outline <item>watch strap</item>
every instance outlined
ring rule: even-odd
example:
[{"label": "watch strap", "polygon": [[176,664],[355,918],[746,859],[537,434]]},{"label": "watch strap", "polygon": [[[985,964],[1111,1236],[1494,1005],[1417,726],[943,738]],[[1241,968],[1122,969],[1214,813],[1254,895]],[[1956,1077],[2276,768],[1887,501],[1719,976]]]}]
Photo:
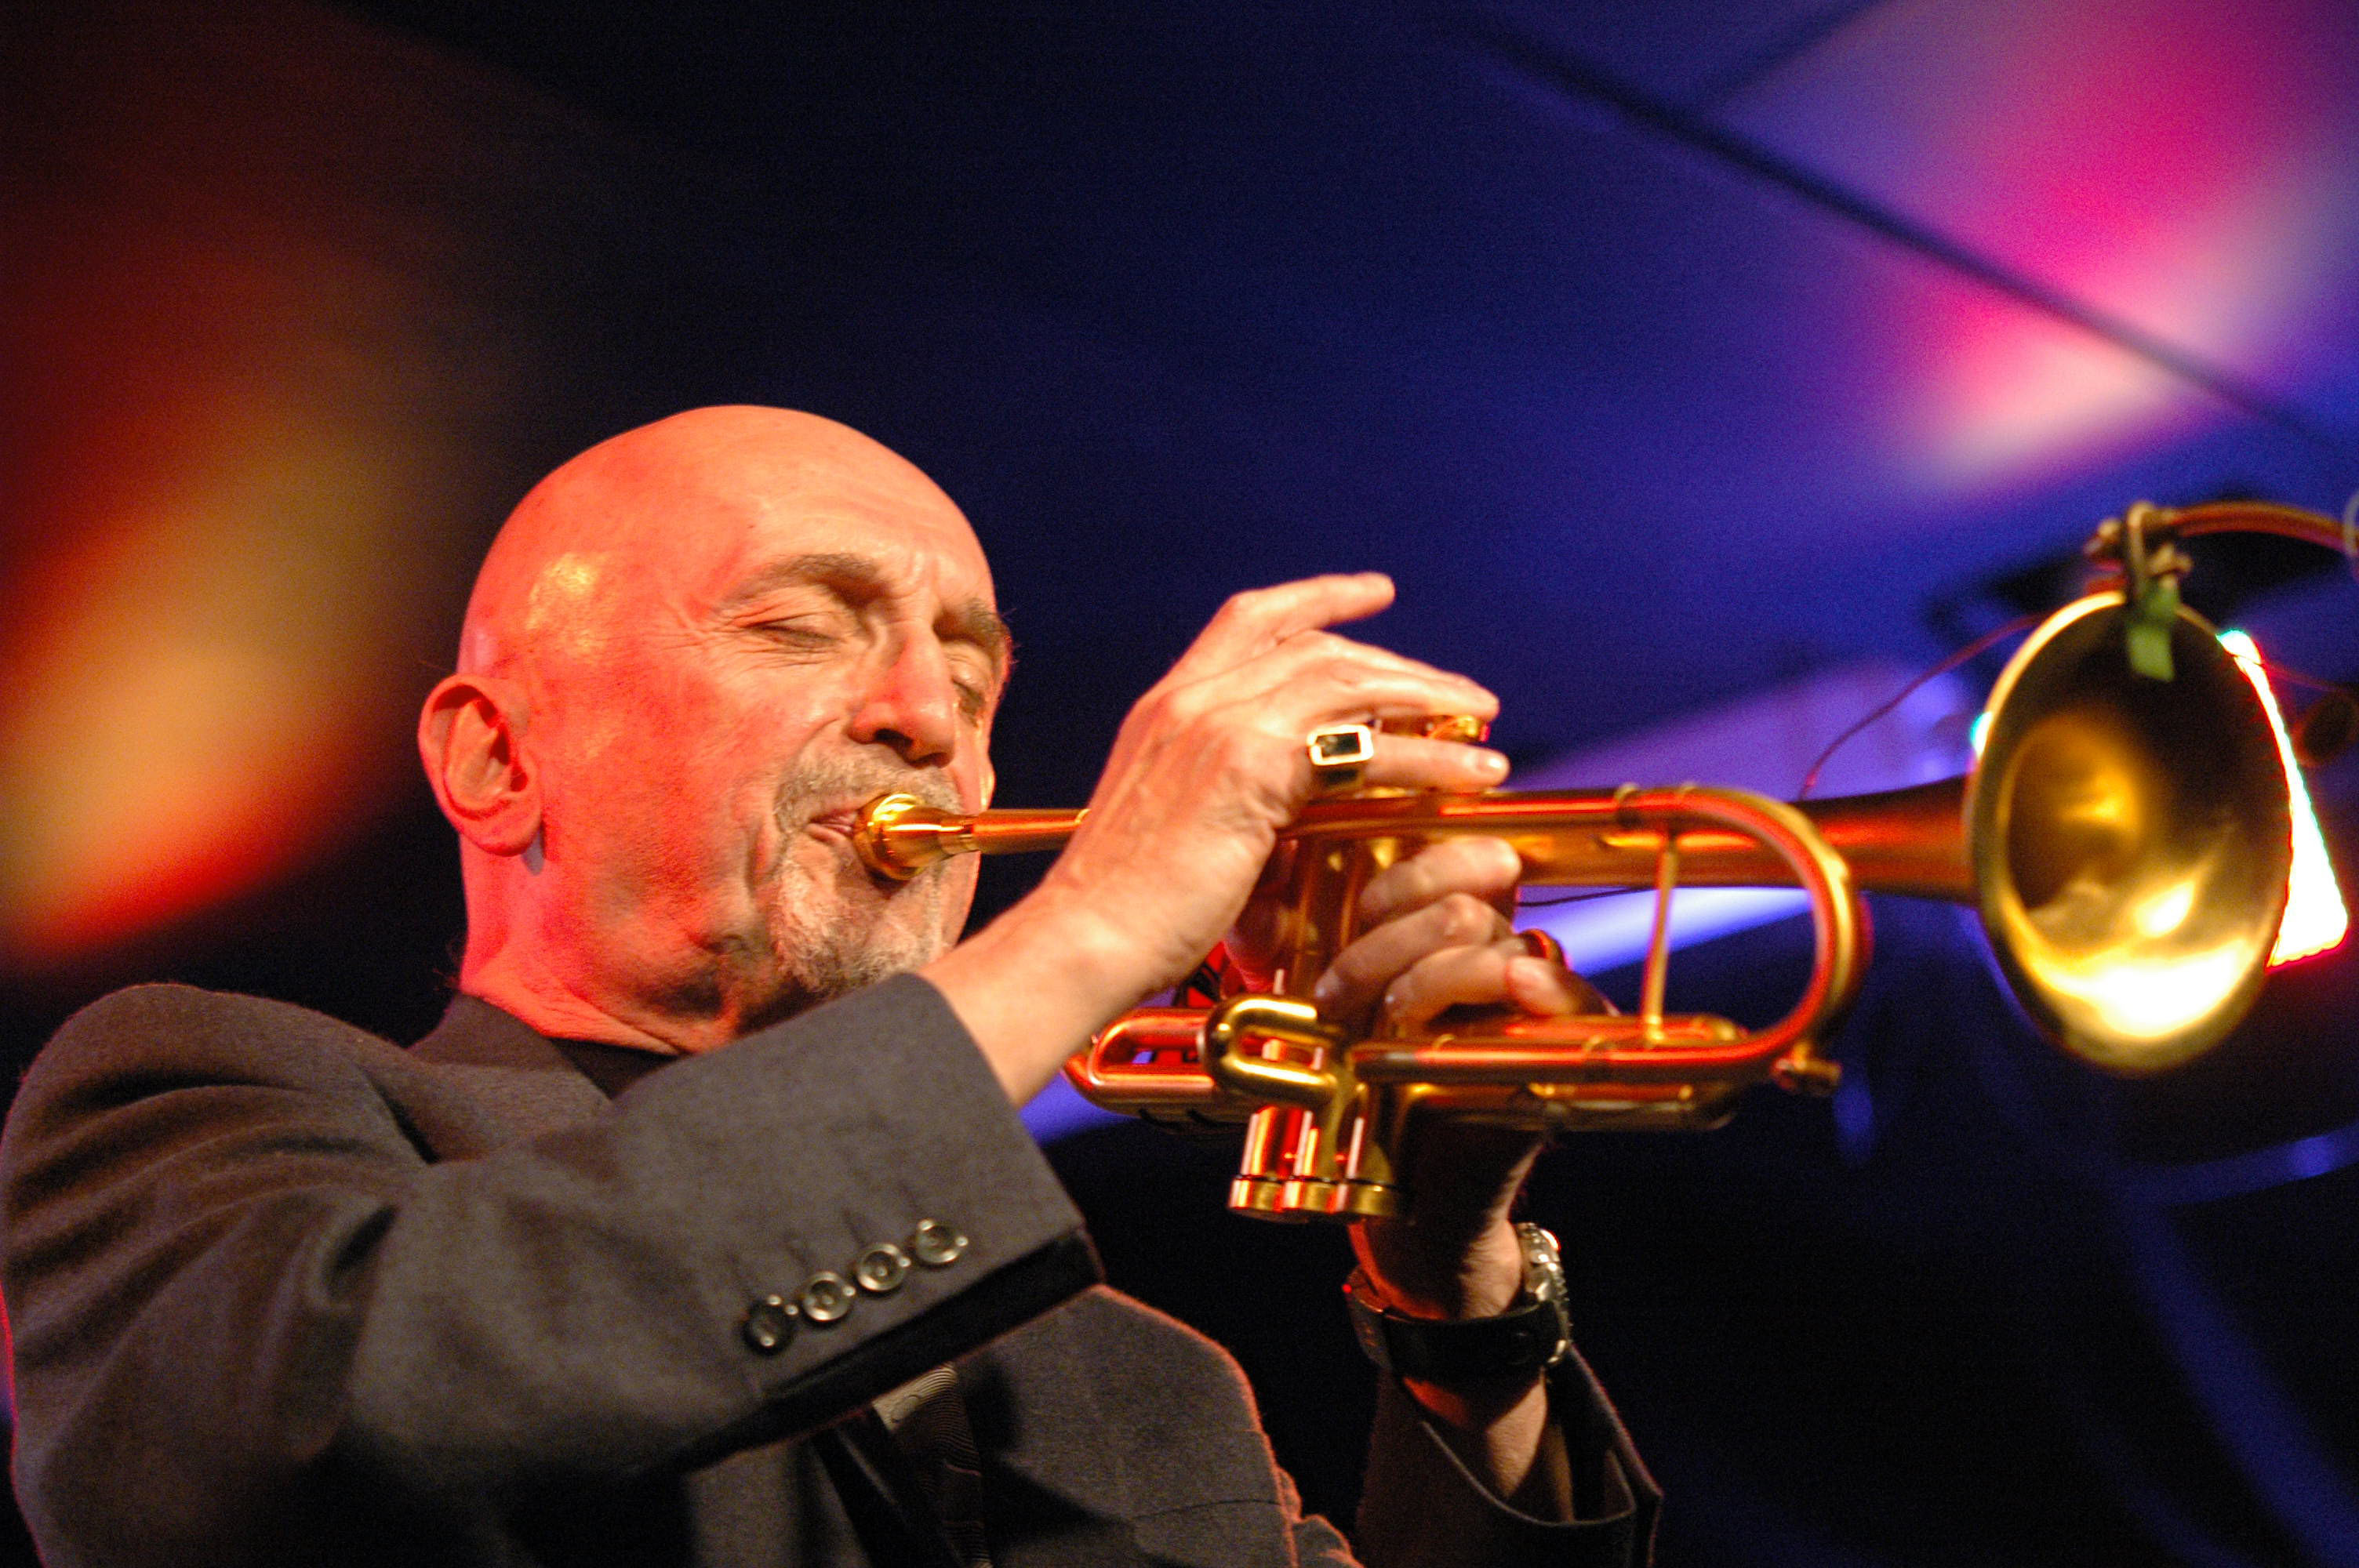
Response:
[{"label": "watch strap", "polygon": [[1564,1277],[1555,1238],[1538,1226],[1521,1224],[1516,1227],[1524,1256],[1525,1288],[1517,1303],[1504,1313],[1489,1317],[1440,1320],[1408,1316],[1378,1305],[1364,1275],[1355,1272],[1344,1292],[1354,1333],[1363,1349],[1377,1366],[1400,1378],[1442,1384],[1540,1372],[1568,1355],[1572,1342]]}]

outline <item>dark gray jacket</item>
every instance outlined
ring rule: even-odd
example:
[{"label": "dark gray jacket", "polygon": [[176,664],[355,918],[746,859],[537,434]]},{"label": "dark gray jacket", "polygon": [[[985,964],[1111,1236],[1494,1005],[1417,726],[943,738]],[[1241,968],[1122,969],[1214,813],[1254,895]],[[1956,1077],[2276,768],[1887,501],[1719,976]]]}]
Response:
[{"label": "dark gray jacket", "polygon": [[[863,1564],[896,1555],[814,1434],[929,1368],[954,1358],[984,1469],[984,1515],[997,1567],[1169,1562],[1217,1567],[1346,1560],[1324,1521],[1301,1519],[1232,1362],[1201,1336],[1103,1288],[1078,1217],[937,991],[906,977],[653,1075],[613,1102],[554,1046],[501,1011],[462,997],[437,1033],[408,1051],[297,1007],[169,986],[118,992],[71,1020],[29,1072],[0,1142],[5,1288],[16,1334],[18,1495],[52,1564]],[[1583,1373],[1556,1390],[1580,1444],[1637,1495],[1595,1525],[1527,1527],[1527,1561],[1617,1564],[1643,1557],[1653,1493]],[[749,1314],[932,1220],[967,1238],[958,1257],[785,1336],[748,1331]]]}]

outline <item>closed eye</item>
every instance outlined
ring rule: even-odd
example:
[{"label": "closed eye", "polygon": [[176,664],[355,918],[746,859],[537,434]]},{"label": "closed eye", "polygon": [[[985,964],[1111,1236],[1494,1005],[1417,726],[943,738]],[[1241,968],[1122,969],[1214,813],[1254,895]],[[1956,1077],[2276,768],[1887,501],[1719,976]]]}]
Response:
[{"label": "closed eye", "polygon": [[997,694],[996,668],[980,670],[970,668],[963,661],[953,661],[951,677],[959,697],[959,703],[962,716],[970,723],[979,722],[990,710]]},{"label": "closed eye", "polygon": [[810,619],[757,622],[747,626],[746,630],[785,648],[806,652],[821,652],[834,646],[840,639],[840,631]]}]

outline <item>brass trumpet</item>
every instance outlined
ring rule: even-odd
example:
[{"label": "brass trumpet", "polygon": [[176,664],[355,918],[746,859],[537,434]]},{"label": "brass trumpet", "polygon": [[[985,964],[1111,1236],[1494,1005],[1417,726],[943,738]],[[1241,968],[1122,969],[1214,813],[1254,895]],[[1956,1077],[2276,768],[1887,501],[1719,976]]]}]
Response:
[{"label": "brass trumpet", "polygon": [[[2068,1052],[2117,1074],[2152,1073],[2194,1056],[2231,1031],[2256,997],[2285,906],[2291,850],[2289,783],[2259,696],[2205,622],[2177,603],[2178,538],[2227,527],[2262,528],[2341,547],[2334,521],[2287,508],[2233,503],[2171,513],[2140,504],[2100,531],[2089,552],[2119,567],[2120,581],[2061,609],[2029,635],[1993,688],[1983,749],[1969,774],[1913,789],[1790,805],[1743,791],[1699,786],[1451,795],[1375,791],[1311,802],[1291,827],[1271,989],[1229,996],[1210,1009],[1142,1009],[1117,1020],[1066,1065],[1069,1081],[1096,1105],[1163,1121],[1245,1120],[1245,1142],[1230,1206],[1268,1218],[1356,1217],[1401,1212],[1408,1198],[1400,1180],[1419,1126],[1433,1116],[1543,1130],[1712,1127],[1726,1119],[1743,1090],[1766,1079],[1797,1091],[1831,1091],[1839,1071],[1819,1050],[1855,997],[1869,953],[1863,890],[1974,904],[2011,987],[2042,1029]],[[1468,834],[1503,838],[1520,855],[1527,886],[1654,887],[1659,894],[1636,1013],[1514,1020],[1411,1037],[1355,1037],[1307,1000],[1328,963],[1359,934],[1355,903],[1369,877],[1430,843]],[[1799,886],[1809,894],[1817,946],[1812,973],[1793,1010],[1753,1032],[1720,1017],[1664,1011],[1669,902],[1676,886]],[[855,843],[878,874],[906,878],[947,855],[1051,849],[1075,831],[1081,811],[989,811],[966,818],[890,795],[866,807]]]}]

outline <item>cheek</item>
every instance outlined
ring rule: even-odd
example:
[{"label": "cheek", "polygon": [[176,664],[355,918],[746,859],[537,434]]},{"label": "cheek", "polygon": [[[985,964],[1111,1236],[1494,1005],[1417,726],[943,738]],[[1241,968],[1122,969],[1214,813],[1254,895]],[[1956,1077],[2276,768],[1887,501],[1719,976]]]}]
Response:
[{"label": "cheek", "polygon": [[973,740],[953,765],[951,771],[963,809],[973,812],[989,808],[995,795],[996,778],[990,753],[991,725],[987,719],[981,726]]},{"label": "cheek", "polygon": [[749,708],[723,687],[635,668],[581,683],[553,713],[545,743],[551,852],[560,838],[639,870],[639,880],[659,884],[744,879],[750,871],[775,870],[778,844],[773,812],[782,757],[793,752],[779,713]]}]

